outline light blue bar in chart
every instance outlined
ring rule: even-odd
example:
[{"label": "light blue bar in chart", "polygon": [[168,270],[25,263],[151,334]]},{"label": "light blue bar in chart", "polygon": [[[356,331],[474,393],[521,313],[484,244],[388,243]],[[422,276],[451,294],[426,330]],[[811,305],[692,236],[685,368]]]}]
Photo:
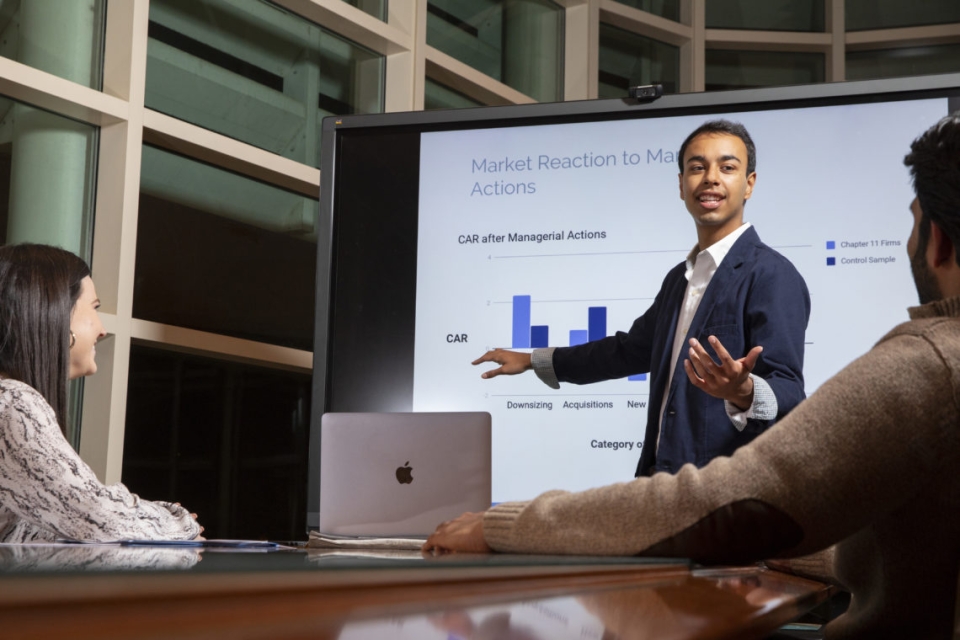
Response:
[{"label": "light blue bar in chart", "polygon": [[530,348],[531,334],[531,296],[527,295],[517,295],[513,297],[513,319],[512,342],[512,348]]}]

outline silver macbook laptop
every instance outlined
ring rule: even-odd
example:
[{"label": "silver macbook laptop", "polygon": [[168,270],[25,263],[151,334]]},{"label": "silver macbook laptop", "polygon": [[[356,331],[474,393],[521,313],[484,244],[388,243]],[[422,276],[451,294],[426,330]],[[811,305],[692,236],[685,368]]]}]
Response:
[{"label": "silver macbook laptop", "polygon": [[326,413],[321,418],[319,532],[326,535],[392,537],[426,537],[442,522],[468,511],[482,511],[491,505],[491,415],[484,412],[456,413]]}]

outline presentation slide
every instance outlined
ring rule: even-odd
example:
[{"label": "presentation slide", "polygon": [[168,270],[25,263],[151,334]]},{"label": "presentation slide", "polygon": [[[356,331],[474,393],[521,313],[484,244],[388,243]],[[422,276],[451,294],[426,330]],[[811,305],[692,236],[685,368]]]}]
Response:
[{"label": "presentation slide", "polygon": [[[493,501],[527,499],[547,489],[577,490],[632,479],[643,443],[650,384],[645,375],[584,386],[564,384],[552,391],[532,373],[482,380],[480,374],[491,365],[471,366],[471,361],[493,347],[523,350],[574,345],[625,330],[649,307],[667,272],[685,259],[697,240],[695,227],[679,195],[677,152],[685,136],[709,117],[689,116],[620,121],[423,133],[421,141],[419,222],[413,410],[419,411],[484,410],[493,414]],[[948,111],[946,98],[917,101],[724,114],[747,127],[757,146],[757,182],[744,214],[763,240],[795,264],[810,289],[812,309],[807,333],[804,370],[807,394],[868,349],[893,326],[907,319],[906,308],[917,303],[905,245],[913,223],[909,205],[914,195],[902,160],[912,140]]]}]

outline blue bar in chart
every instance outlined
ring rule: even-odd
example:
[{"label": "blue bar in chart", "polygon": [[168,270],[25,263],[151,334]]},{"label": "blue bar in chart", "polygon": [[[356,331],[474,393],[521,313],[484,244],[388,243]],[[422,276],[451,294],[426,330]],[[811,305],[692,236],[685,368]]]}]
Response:
[{"label": "blue bar in chart", "polygon": [[531,335],[530,346],[533,348],[545,348],[549,346],[549,327],[546,325],[536,325],[531,327]]},{"label": "blue bar in chart", "polygon": [[607,307],[588,307],[588,335],[589,341],[599,340],[607,336]]},{"label": "blue bar in chart", "polygon": [[517,295],[513,297],[513,317],[512,348],[530,348],[531,334],[531,296],[527,295]]},{"label": "blue bar in chart", "polygon": [[647,374],[645,373],[640,373],[642,374],[637,374],[629,376],[627,377],[628,381],[646,381],[647,379]]},{"label": "blue bar in chart", "polygon": [[588,330],[570,330],[569,334],[570,336],[569,342],[569,346],[576,346],[585,343],[589,341],[588,334]]}]

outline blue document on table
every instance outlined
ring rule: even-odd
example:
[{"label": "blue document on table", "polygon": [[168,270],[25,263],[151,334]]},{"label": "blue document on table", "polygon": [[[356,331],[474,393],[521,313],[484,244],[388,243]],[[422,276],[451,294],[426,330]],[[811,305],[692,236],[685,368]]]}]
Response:
[{"label": "blue document on table", "polygon": [[145,540],[129,539],[118,541],[121,546],[167,546],[236,549],[280,549],[281,545],[275,542],[252,540],[215,539],[199,540]]},{"label": "blue document on table", "polygon": [[287,548],[276,542],[257,540],[215,539],[199,540],[166,540],[128,539],[109,541],[97,541],[62,538],[55,542],[65,544],[117,545],[121,546],[186,547],[208,549],[245,549],[268,550]]}]

